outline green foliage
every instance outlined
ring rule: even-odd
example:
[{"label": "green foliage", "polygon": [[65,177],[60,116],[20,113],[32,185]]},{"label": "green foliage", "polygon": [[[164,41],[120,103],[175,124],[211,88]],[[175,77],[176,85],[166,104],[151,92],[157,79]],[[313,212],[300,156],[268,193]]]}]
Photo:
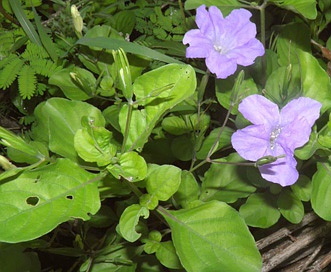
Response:
[{"label": "green foliage", "polygon": [[29,99],[38,93],[36,91],[41,89],[38,85],[42,84],[42,79],[49,77],[55,72],[61,69],[61,67],[54,63],[48,56],[47,52],[40,46],[36,45],[32,43],[28,43],[24,52],[20,56],[13,54],[9,55],[0,61],[0,88],[5,89],[9,88],[17,77],[18,83],[18,88],[20,95],[23,99]]},{"label": "green foliage", "polygon": [[[0,80],[1,98],[20,111],[10,111],[0,119],[24,117],[30,124],[10,130],[0,126],[0,208],[0,262],[6,271],[36,271],[49,270],[98,272],[105,271],[262,271],[262,258],[254,242],[256,228],[282,227],[284,220],[298,225],[307,213],[313,211],[323,220],[331,221],[330,206],[331,103],[330,84],[330,40],[323,35],[331,20],[331,5],[325,0],[246,1],[244,5],[252,5],[252,22],[259,22],[257,39],[263,39],[267,52],[250,67],[240,67],[234,75],[222,80],[207,72],[203,60],[185,58],[185,47],[182,43],[183,35],[195,27],[193,10],[203,4],[219,6],[225,16],[234,9],[242,7],[244,1],[230,0],[186,0],[183,7],[180,1],[80,1],[13,1],[3,0],[4,13],[0,20]],[[300,177],[294,185],[285,188],[262,179],[257,167],[269,163],[275,158],[264,157],[256,162],[245,161],[231,147],[231,136],[236,129],[245,127],[248,123],[238,111],[239,101],[252,94],[262,94],[282,107],[289,101],[300,96],[310,97],[322,103],[321,116],[314,126],[308,142],[294,152]],[[75,31],[70,4],[76,4],[84,27],[79,33]]]},{"label": "green foliage", "polygon": [[[78,165],[67,159],[59,159],[54,163],[35,170],[29,170],[1,185],[0,189],[1,201],[1,218],[0,223],[2,231],[0,235],[0,240],[4,242],[16,243],[22,241],[27,241],[39,237],[53,229],[59,224],[73,218],[81,218],[85,220],[89,219],[89,214],[95,214],[100,207],[100,204],[95,176],[81,169]],[[20,188],[21,183],[25,184],[24,188]],[[53,172],[58,175],[49,175]]]},{"label": "green foliage", "polygon": [[[253,238],[249,232],[243,220],[234,209],[224,203],[215,201],[211,201],[189,209],[183,209],[179,211],[169,211],[161,210],[162,216],[166,219],[172,230],[172,238],[180,260],[186,271],[216,271],[221,268],[227,271],[236,271],[241,270],[244,266],[246,271],[260,271],[262,263],[262,261],[254,242]],[[234,243],[236,246],[230,250],[229,249]],[[242,256],[238,259],[238,253]]]}]

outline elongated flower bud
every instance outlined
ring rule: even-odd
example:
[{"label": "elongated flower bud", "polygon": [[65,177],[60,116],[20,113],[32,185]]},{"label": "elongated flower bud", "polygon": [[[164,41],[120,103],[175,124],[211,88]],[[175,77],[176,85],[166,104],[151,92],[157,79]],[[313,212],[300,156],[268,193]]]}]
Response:
[{"label": "elongated flower bud", "polygon": [[71,13],[75,30],[80,36],[82,35],[83,25],[83,20],[76,6],[77,5],[72,5],[71,8]]}]

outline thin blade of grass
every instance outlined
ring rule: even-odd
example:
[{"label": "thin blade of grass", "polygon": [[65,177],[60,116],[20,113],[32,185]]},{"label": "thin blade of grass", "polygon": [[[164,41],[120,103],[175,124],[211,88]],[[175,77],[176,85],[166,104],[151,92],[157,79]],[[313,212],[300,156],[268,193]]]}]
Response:
[{"label": "thin blade of grass", "polygon": [[34,27],[25,14],[19,0],[10,0],[9,3],[16,17],[26,34],[32,42],[37,44],[38,45],[42,46],[42,45],[41,41]]},{"label": "thin blade of grass", "polygon": [[33,11],[35,19],[35,21],[40,38],[42,44],[49,55],[54,62],[56,63],[58,59],[58,57],[56,53],[56,48],[50,37],[47,34],[44,28],[41,23],[40,18],[35,8],[32,6]]},{"label": "thin blade of grass", "polygon": [[183,64],[183,62],[154,50],[144,46],[134,43],[112,38],[104,37],[91,38],[83,37],[76,42],[76,44],[79,44],[94,47],[98,47],[111,50],[117,50],[121,48],[126,52],[135,54],[143,56],[149,58],[167,63],[174,63]]}]

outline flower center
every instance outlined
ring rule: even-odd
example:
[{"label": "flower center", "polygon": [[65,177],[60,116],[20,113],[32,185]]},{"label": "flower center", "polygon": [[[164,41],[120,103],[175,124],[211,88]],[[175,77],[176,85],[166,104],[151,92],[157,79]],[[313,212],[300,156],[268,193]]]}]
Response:
[{"label": "flower center", "polygon": [[272,151],[275,147],[276,143],[276,141],[281,132],[281,127],[277,126],[278,127],[275,127],[273,131],[270,134],[270,147]]},{"label": "flower center", "polygon": [[228,50],[223,46],[219,44],[214,44],[213,46],[215,50],[216,51],[220,53],[221,54],[226,54],[226,53]]}]

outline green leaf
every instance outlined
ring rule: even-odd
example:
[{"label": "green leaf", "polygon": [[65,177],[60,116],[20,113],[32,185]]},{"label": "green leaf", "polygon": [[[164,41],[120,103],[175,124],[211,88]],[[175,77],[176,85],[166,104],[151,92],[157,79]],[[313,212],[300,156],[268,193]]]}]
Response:
[{"label": "green leaf", "polygon": [[307,18],[312,20],[316,18],[317,16],[316,1],[314,0],[281,0],[283,1],[275,0],[271,0],[268,2],[272,2],[274,3],[280,7],[300,14]]},{"label": "green leaf", "polygon": [[112,133],[106,129],[102,127],[98,127],[92,126],[94,127],[88,128],[79,129],[76,133],[74,137],[74,146],[79,156],[83,159],[88,162],[96,162],[100,166],[104,166],[110,163],[112,158],[116,155],[117,147],[110,143],[112,137]]},{"label": "green leaf", "polygon": [[[53,74],[49,79],[49,84],[51,84],[59,87],[67,98],[74,100],[86,100],[90,98],[93,90],[96,84],[96,80],[91,72],[87,70],[77,67],[71,67],[69,68],[61,69]],[[70,77],[71,72],[74,76],[76,82],[71,75]]]},{"label": "green leaf", "polygon": [[267,228],[275,224],[278,220],[280,216],[280,213],[277,208],[276,202],[274,198],[271,194],[265,193],[252,194],[252,195],[248,197],[246,203],[240,207],[239,212],[244,219],[246,223],[250,226],[254,227]]},{"label": "green leaf", "polygon": [[147,173],[147,165],[143,157],[142,157],[137,153],[133,151],[129,152],[128,152],[121,154],[119,158],[117,163],[113,165],[108,165],[107,169],[115,178],[120,179],[120,177],[122,177],[131,182],[141,181],[142,180],[146,177]]},{"label": "green leaf", "polygon": [[296,197],[302,201],[308,201],[311,199],[312,189],[312,183],[310,179],[306,176],[302,175],[300,175],[298,181],[294,184],[291,187],[292,190]]},{"label": "green leaf", "polygon": [[288,103],[292,99],[302,95],[301,84],[300,66],[296,64],[294,65],[290,64],[287,66],[282,66],[274,70],[270,75],[267,80],[265,88],[266,92],[266,97],[272,100],[281,108]]},{"label": "green leaf", "polygon": [[[224,108],[229,109],[229,108],[232,102],[235,105],[232,110],[231,113],[235,115],[238,114],[238,101],[231,101],[233,94],[233,87],[235,83],[236,78],[232,77],[230,77],[225,80],[216,80],[215,82],[216,96],[218,101]],[[257,87],[255,83],[252,78],[248,78],[250,79],[243,80],[240,85],[238,90],[237,91],[240,96],[242,99],[252,94],[256,94],[259,92]]]},{"label": "green leaf", "polygon": [[[317,59],[310,54],[306,52],[298,50],[298,54],[300,61],[302,74],[301,75],[302,79],[303,89],[304,96],[312,98],[322,103],[322,108],[321,112],[324,112],[331,107],[331,93],[330,91],[331,87],[330,78],[327,73],[320,65]],[[315,79],[318,78],[318,80]]]},{"label": "green leaf", "polygon": [[30,252],[24,247],[20,244],[6,244],[2,243],[0,246],[0,258],[1,268],[3,271],[18,272],[24,271],[37,272],[41,271],[41,266],[36,252]]},{"label": "green leaf", "polygon": [[309,27],[303,23],[293,23],[285,25],[281,29],[281,31],[278,37],[276,46],[279,63],[282,66],[286,66],[290,64],[298,63],[297,49],[300,49],[311,54],[310,34],[309,36],[310,31]]},{"label": "green leaf", "polygon": [[[206,158],[208,154],[214,143],[218,137],[218,135],[220,132],[221,128],[217,128],[213,130],[212,130],[209,135],[205,138],[200,149],[199,150],[196,154],[197,158],[202,160]],[[218,143],[212,153],[212,154],[217,151],[223,148],[231,145],[231,137],[233,133],[233,129],[232,129],[228,127],[224,127],[223,131],[220,138],[219,139]]]},{"label": "green leaf", "polygon": [[2,127],[0,127],[0,137],[1,141],[0,142],[1,144],[21,152],[36,159],[41,160],[45,157],[36,147],[31,144],[26,142],[20,137]]},{"label": "green leaf", "polygon": [[177,136],[185,134],[196,130],[201,131],[205,131],[209,126],[210,120],[210,116],[205,114],[198,116],[198,114],[186,114],[188,115],[175,116],[171,116],[163,118],[161,125],[163,130],[173,135],[177,135]]},{"label": "green leaf", "polygon": [[304,207],[301,201],[297,198],[295,194],[289,190],[286,190],[286,189],[281,192],[277,201],[278,206],[282,215],[289,221],[294,224],[297,224],[301,222],[303,218],[304,214]]},{"label": "green leaf", "polygon": [[181,182],[179,187],[177,191],[173,196],[176,202],[184,208],[185,208],[192,202],[199,199],[198,198],[200,193],[200,188],[194,176],[191,172],[184,170],[183,170],[181,174]]},{"label": "green leaf", "polygon": [[242,271],[244,266],[246,272],[261,271],[262,263],[261,257],[256,247],[254,240],[245,223],[236,210],[224,203],[216,201],[212,201],[189,209],[184,209],[177,211],[168,211],[161,208],[159,211],[169,224],[172,232],[172,237],[175,248],[181,262],[187,272],[196,271],[202,272],[219,271],[235,272]]},{"label": "green leaf", "polygon": [[78,130],[82,128],[81,120],[84,116],[94,120],[94,126],[105,127],[105,120],[100,110],[87,103],[79,101],[71,101],[61,98],[52,98],[44,102],[39,104],[36,108],[34,113],[36,118],[36,122],[32,129],[32,133],[34,140],[40,141],[48,144],[51,151],[57,154],[71,159],[75,161],[80,160],[74,146],[74,136]]},{"label": "green leaf", "polygon": [[188,0],[186,1],[185,2],[185,9],[189,10],[190,9],[195,9],[204,4],[209,7],[210,6],[217,6],[222,8],[222,12],[223,14],[224,10],[228,12],[232,10],[234,8],[241,7],[241,3],[239,1],[235,0]]},{"label": "green leaf", "polygon": [[176,255],[176,250],[172,242],[173,241],[165,241],[167,242],[163,242],[159,243],[159,246],[156,251],[156,256],[162,265],[168,268],[173,269],[180,269],[183,267],[182,266],[179,259],[177,253]]},{"label": "green leaf", "polygon": [[[146,73],[136,79],[133,85],[133,89],[138,105],[143,109],[134,108],[132,114],[132,119],[130,123],[128,138],[126,145],[129,148],[141,149],[147,140],[158,120],[162,117],[165,112],[186,99],[194,93],[196,86],[196,82],[195,73],[192,67],[188,65],[170,64]],[[123,135],[125,134],[127,124],[128,108],[129,107],[125,106],[120,110],[120,116],[119,121]]]},{"label": "green leaf", "polygon": [[67,159],[59,159],[54,163],[37,169],[25,171],[18,177],[0,185],[0,241],[10,243],[14,243],[31,240],[41,236],[49,232],[61,223],[74,218],[89,219],[89,214],[95,214],[100,207],[100,202],[97,182],[94,182],[96,176],[80,168],[78,165]]},{"label": "green leaf", "polygon": [[312,179],[312,190],[311,201],[312,207],[316,214],[318,214],[322,218],[327,221],[331,221],[331,197],[330,199],[331,191],[331,165],[328,163],[317,163],[317,171],[314,175]]},{"label": "green leaf", "polygon": [[[229,203],[233,203],[239,198],[246,197],[257,189],[249,183],[246,176],[245,168],[231,164],[212,164],[205,174],[202,183],[201,193],[200,200],[205,201],[216,200],[223,201]],[[239,162],[243,160],[237,153],[233,153],[227,157],[225,161],[232,162]]]},{"label": "green leaf", "polygon": [[295,150],[295,156],[302,160],[306,160],[312,157],[318,149],[323,149],[323,146],[319,143],[319,139],[318,134],[316,131],[316,127],[315,130],[313,127],[313,130],[311,134],[310,135],[309,141],[303,146]]},{"label": "green leaf", "polygon": [[194,141],[193,143],[192,135],[188,134],[187,134],[176,137],[172,140],[171,145],[171,151],[174,156],[178,159],[182,161],[189,161],[192,159],[194,151]]},{"label": "green leaf", "polygon": [[160,166],[155,164],[151,164],[148,169],[148,173],[146,179],[146,188],[149,194],[156,197],[160,200],[165,201],[169,199],[173,194],[175,194],[179,187],[181,182],[181,169],[172,165],[162,165]]},{"label": "green leaf", "polygon": [[174,58],[168,56],[157,51],[141,45],[123,40],[115,38],[105,37],[94,37],[96,38],[83,37],[75,43],[80,44],[92,47],[96,47],[101,48],[112,50],[117,50],[121,48],[127,53],[131,53],[143,56],[152,59],[161,61],[167,63],[173,63],[182,64],[182,62]]},{"label": "green leaf", "polygon": [[140,238],[141,234],[136,232],[136,226],[138,225],[140,217],[142,217],[146,220],[149,216],[149,210],[145,207],[143,207],[138,204],[133,204],[125,209],[121,216],[119,223],[119,230],[124,239],[125,239],[130,242],[134,242],[138,240]]}]

